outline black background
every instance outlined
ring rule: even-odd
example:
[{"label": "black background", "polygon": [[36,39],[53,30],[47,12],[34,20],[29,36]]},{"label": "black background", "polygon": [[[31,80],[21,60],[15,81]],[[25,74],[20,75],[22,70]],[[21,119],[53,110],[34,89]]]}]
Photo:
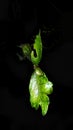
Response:
[{"label": "black background", "polygon": [[[56,129],[73,129],[73,106],[72,108],[73,102],[72,103],[73,94],[73,10],[72,3],[71,1],[65,2],[61,0],[56,0],[48,1],[50,0],[36,1],[26,1],[20,0],[22,1],[14,0],[16,1],[8,0],[1,0],[0,3],[0,121],[0,130],[7,129],[12,130],[35,129],[35,128],[40,129],[46,129],[48,128],[49,130]],[[41,114],[41,110],[40,109],[36,111],[35,110],[31,108],[29,100],[29,92],[28,88],[29,82],[30,77],[33,71],[33,67],[32,65],[27,59],[23,61],[20,61],[16,54],[17,52],[21,53],[17,46],[23,43],[29,42],[31,45],[33,37],[34,36],[38,33],[39,28],[41,29],[41,33],[43,45],[43,54],[42,59],[40,63],[40,66],[44,72],[45,72],[48,77],[49,80],[53,82],[54,86],[53,85],[54,90],[50,97],[51,103],[47,114],[44,118]]]}]

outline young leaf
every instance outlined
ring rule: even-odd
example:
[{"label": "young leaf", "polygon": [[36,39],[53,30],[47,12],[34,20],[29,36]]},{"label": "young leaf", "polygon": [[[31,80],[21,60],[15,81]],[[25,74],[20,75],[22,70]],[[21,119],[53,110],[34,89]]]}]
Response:
[{"label": "young leaf", "polygon": [[27,44],[22,44],[19,46],[18,47],[22,49],[23,57],[22,56],[20,58],[20,55],[18,55],[20,59],[21,58],[25,59],[26,58],[30,60],[31,60],[31,47],[29,43],[25,43]]},{"label": "young leaf", "polygon": [[38,109],[40,105],[42,112],[43,117],[46,113],[47,113],[50,102],[49,97],[47,95],[52,93],[53,89],[52,85],[53,87],[53,85],[48,79],[44,72],[38,67],[36,67],[31,77],[29,86],[30,98],[30,102],[32,107],[36,109]]},{"label": "young leaf", "polygon": [[[37,66],[39,63],[42,57],[42,43],[40,31],[39,32],[38,36],[37,34],[33,45],[33,50],[31,52],[31,62],[35,65]],[[35,55],[36,52],[36,57]]]}]

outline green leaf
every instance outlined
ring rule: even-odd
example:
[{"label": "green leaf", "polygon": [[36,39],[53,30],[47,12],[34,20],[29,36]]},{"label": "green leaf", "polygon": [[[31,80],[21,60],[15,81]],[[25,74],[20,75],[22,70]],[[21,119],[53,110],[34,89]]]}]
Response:
[{"label": "green leaf", "polygon": [[46,116],[46,112],[47,113],[50,102],[50,100],[48,96],[47,95],[51,94],[53,90],[53,89],[52,85],[53,86],[52,82],[50,82],[44,72],[38,67],[36,67],[31,77],[29,87],[30,96],[30,100],[31,106],[37,110],[39,107],[40,105],[42,112],[43,117],[45,114]]},{"label": "green leaf", "polygon": [[31,61],[31,48],[30,44],[26,43],[27,44],[22,44],[19,46],[22,50],[24,58],[23,59],[27,58],[28,59]]},{"label": "green leaf", "polygon": [[[42,41],[40,31],[39,32],[36,36],[33,44],[33,50],[31,52],[31,61],[34,65],[38,65],[41,60],[42,56]],[[35,54],[34,52],[35,49]],[[35,55],[36,52],[36,57]]]}]

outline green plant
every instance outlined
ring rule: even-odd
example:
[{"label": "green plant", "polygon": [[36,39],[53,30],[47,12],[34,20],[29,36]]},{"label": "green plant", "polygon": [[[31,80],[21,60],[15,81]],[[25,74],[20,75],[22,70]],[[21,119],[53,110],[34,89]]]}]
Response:
[{"label": "green plant", "polygon": [[42,112],[42,114],[43,116],[47,114],[45,113],[47,113],[50,102],[50,100],[48,96],[50,94],[53,92],[53,83],[49,81],[45,73],[41,70],[39,66],[39,62],[41,61],[42,55],[42,43],[40,31],[39,31],[38,35],[36,35],[34,42],[32,46],[32,48],[30,44],[24,44],[20,46],[24,55],[24,57],[26,57],[32,62],[34,70],[32,74],[30,79],[29,86],[30,100],[31,106],[37,110],[39,107],[40,105]]}]

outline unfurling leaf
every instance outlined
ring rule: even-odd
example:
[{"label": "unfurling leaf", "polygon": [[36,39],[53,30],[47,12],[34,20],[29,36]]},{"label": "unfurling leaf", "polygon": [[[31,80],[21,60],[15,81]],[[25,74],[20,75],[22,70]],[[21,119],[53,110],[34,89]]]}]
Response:
[{"label": "unfurling leaf", "polygon": [[48,95],[49,94],[51,94],[53,90],[53,86],[52,88],[53,85],[52,82],[50,82],[44,72],[38,67],[36,67],[31,77],[29,86],[30,98],[30,102],[32,107],[36,109],[38,109],[40,105],[42,112],[43,117],[45,114],[46,116],[46,112],[47,113],[50,102]]},{"label": "unfurling leaf", "polygon": [[[33,50],[31,52],[31,62],[34,64],[32,65],[36,65],[37,66],[41,60],[42,56],[42,41],[40,32],[40,30],[38,35],[36,35],[35,41],[34,39]],[[36,57],[35,55],[36,53]]]}]

